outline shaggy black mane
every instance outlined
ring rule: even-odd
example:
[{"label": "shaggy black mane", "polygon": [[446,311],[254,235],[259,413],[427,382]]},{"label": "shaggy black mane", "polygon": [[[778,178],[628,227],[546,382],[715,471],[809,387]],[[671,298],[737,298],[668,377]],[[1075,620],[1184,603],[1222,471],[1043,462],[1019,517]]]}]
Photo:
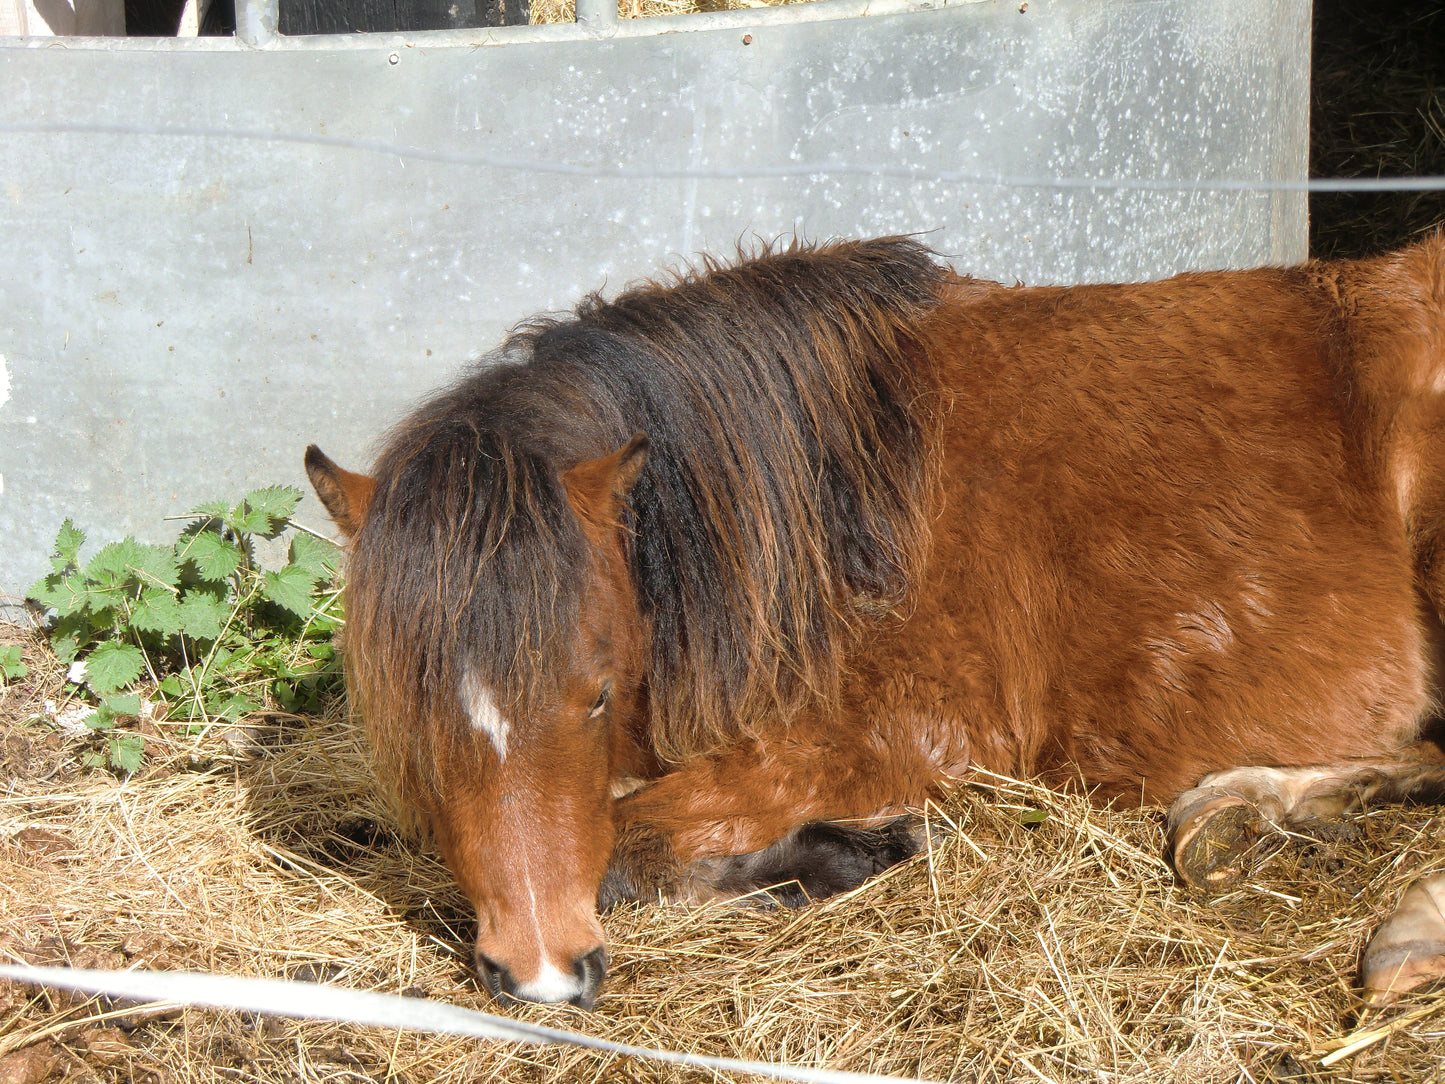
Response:
[{"label": "shaggy black mane", "polygon": [[392,716],[432,710],[454,717],[460,666],[475,667],[513,711],[546,694],[549,665],[572,642],[586,573],[586,547],[559,478],[574,464],[612,452],[639,431],[650,435],[650,456],[629,502],[630,558],[638,596],[654,631],[648,677],[656,750],[673,758],[784,722],[804,701],[834,696],[845,642],[869,617],[904,602],[925,542],[937,389],[910,331],[936,302],[943,272],[922,245],[889,239],[763,253],[726,267],[711,262],[668,283],[635,286],[611,302],[590,296],[571,318],[538,320],[521,327],[499,352],[416,411],[394,431],[376,466],[377,493],[352,557],[350,635],[367,649],[352,660],[353,685]]}]

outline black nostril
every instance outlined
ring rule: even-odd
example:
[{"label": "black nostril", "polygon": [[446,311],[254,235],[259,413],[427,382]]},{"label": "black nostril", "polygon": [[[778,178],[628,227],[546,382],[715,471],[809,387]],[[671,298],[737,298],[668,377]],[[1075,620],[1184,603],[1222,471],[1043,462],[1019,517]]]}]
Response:
[{"label": "black nostril", "polygon": [[596,996],[606,973],[607,954],[603,945],[598,947],[574,959],[572,966],[574,974],[582,984],[582,992],[570,999],[570,1003],[578,1007],[589,1010],[595,1007]]},{"label": "black nostril", "polygon": [[511,993],[515,986],[507,969],[496,963],[481,952],[475,952],[475,965],[478,976],[483,985],[492,996],[500,1001],[506,1001],[506,995]]}]

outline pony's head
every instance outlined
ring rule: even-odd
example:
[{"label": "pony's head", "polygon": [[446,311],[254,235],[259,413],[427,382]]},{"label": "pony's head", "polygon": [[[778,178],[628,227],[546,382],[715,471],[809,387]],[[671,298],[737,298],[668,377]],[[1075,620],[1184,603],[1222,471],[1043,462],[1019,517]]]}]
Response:
[{"label": "pony's head", "polygon": [[570,319],[537,320],[517,330],[500,352],[416,409],[389,437],[370,478],[343,472],[313,448],[306,463],[314,487],[350,541],[345,649],[349,695],[366,724],[380,781],[428,826],[479,914],[478,971],[493,990],[532,1000],[590,1002],[602,975],[605,949],[594,905],[614,841],[613,788],[782,725],[807,706],[836,700],[846,647],[865,624],[904,605],[927,539],[940,392],[914,329],[936,302],[942,273],[925,248],[904,239],[782,250],[631,289],[610,302],[589,298]]},{"label": "pony's head", "polygon": [[[613,845],[612,786],[616,776],[642,771],[633,734],[645,694],[641,677],[647,637],[627,569],[621,514],[647,457],[648,439],[640,433],[617,450],[553,474],[515,449],[464,449],[445,432],[414,455],[383,457],[376,478],[345,472],[312,446],[305,463],[314,488],[351,545],[346,653],[350,693],[367,725],[382,780],[423,820],[477,911],[476,972],[494,995],[590,1006],[606,970],[605,938],[596,917],[596,893]],[[491,501],[501,483],[510,487],[505,501]]]}]

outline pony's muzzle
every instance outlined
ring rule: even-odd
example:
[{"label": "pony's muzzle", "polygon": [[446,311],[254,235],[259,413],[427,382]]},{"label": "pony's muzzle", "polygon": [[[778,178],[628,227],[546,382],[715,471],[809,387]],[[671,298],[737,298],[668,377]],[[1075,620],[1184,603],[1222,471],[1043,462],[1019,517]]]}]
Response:
[{"label": "pony's muzzle", "polygon": [[475,954],[476,972],[483,986],[503,1005],[512,1000],[552,1003],[567,1003],[589,1010],[595,1006],[596,996],[606,973],[606,951],[604,946],[598,946],[572,959],[569,975],[556,967],[549,961],[543,961],[535,977],[525,982],[518,981],[507,967],[496,962],[479,950]]}]

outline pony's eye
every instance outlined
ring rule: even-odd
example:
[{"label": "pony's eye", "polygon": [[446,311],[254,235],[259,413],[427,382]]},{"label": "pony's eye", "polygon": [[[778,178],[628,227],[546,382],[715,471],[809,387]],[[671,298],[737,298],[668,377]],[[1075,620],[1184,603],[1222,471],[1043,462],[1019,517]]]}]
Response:
[{"label": "pony's eye", "polygon": [[588,714],[588,719],[595,719],[599,717],[606,711],[613,685],[613,681],[608,681],[603,687],[591,709]]}]

